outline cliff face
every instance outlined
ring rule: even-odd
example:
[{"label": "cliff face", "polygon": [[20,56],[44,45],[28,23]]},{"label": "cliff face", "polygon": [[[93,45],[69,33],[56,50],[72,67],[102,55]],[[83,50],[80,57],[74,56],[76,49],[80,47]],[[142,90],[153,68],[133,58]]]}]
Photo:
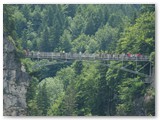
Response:
[{"label": "cliff face", "polygon": [[17,61],[16,56],[16,52],[13,43],[4,38],[3,43],[3,115],[6,116],[18,116],[25,115],[27,114],[26,109],[26,96],[27,88],[29,84],[29,80],[30,78],[28,74],[26,73],[23,65],[21,65],[21,63]]}]

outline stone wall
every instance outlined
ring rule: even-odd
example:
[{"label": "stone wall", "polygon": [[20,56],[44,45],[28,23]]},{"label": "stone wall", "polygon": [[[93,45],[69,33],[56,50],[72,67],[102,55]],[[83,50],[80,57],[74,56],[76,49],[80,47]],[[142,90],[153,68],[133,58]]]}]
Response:
[{"label": "stone wall", "polygon": [[27,114],[26,109],[27,108],[26,103],[26,96],[27,88],[29,84],[29,80],[30,78],[28,74],[26,72],[23,65],[21,65],[21,64],[16,57],[16,50],[13,43],[10,41],[4,38],[3,43],[3,115],[6,116],[18,116],[25,115]]}]

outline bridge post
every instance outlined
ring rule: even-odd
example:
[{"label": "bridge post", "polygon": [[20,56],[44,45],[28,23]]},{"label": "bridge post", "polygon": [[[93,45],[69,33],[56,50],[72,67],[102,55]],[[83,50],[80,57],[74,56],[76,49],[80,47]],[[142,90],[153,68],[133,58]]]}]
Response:
[{"label": "bridge post", "polygon": [[80,50],[79,55],[79,60],[81,60],[81,58],[82,52]]},{"label": "bridge post", "polygon": [[68,53],[66,53],[65,55],[66,63],[67,61]]},{"label": "bridge post", "polygon": [[121,55],[122,59],[122,68],[123,66],[123,61],[124,57],[125,56]]},{"label": "bridge post", "polygon": [[51,58],[52,56],[52,62],[53,60],[53,53],[52,51]]},{"label": "bridge post", "polygon": [[38,50],[37,55],[38,61],[40,58],[40,54]]}]

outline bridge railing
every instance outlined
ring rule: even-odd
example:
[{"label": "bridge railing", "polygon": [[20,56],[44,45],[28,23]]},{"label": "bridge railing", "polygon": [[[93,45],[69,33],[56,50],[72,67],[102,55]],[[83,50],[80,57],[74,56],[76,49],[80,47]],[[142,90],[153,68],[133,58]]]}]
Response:
[{"label": "bridge railing", "polygon": [[93,53],[95,54],[83,53],[67,53],[45,52],[27,52],[29,53],[25,56],[27,57],[34,58],[43,59],[47,58],[45,59],[71,59],[86,60],[114,60],[129,61],[133,60],[136,61],[149,61],[149,57],[144,55],[140,55],[134,54],[130,55],[124,54],[104,54],[106,53],[101,54],[97,54]]}]

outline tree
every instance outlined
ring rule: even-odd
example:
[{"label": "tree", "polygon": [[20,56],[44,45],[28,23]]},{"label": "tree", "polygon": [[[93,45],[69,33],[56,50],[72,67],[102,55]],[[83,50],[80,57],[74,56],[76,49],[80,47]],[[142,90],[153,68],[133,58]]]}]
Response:
[{"label": "tree", "polygon": [[7,36],[9,35],[13,37],[12,34],[13,36],[13,32],[15,29],[15,23],[14,25],[15,20],[13,15],[14,13],[15,7],[11,5],[5,4],[4,3],[3,10],[3,33],[6,37]]},{"label": "tree", "polygon": [[30,116],[34,115],[37,115],[39,113],[37,112],[38,110],[36,102],[36,95],[37,91],[38,79],[34,77],[33,77],[31,81],[30,82],[29,87],[28,87],[26,96],[27,108],[28,115],[32,115]]},{"label": "tree", "polygon": [[34,11],[32,13],[31,11],[30,17],[31,15],[31,20],[33,24],[33,29],[34,31],[38,31],[40,26],[41,26],[42,22],[42,18],[43,16],[41,14],[41,9],[39,5],[35,5]]},{"label": "tree", "polygon": [[94,100],[95,103],[93,109],[93,115],[98,115],[100,116],[109,115],[109,113],[107,113],[107,108],[109,104],[109,95],[108,97],[109,93],[108,95],[109,89],[109,85],[107,83],[106,79],[106,75],[107,67],[102,64],[99,64],[98,68],[98,72],[100,76],[99,75],[98,81],[97,85],[98,84],[97,92]]},{"label": "tree", "polygon": [[69,29],[70,30],[72,35],[73,35],[73,39],[77,38],[80,34],[84,33],[86,25],[86,21],[84,17],[83,18],[81,14],[77,14],[74,18],[69,21],[70,22]]},{"label": "tree", "polygon": [[64,99],[63,103],[64,101],[63,105],[64,105],[63,107],[63,111],[64,115],[68,116],[72,116],[77,114],[75,113],[76,111],[76,92],[74,87],[75,87],[72,81],[69,86],[67,88],[65,94]]},{"label": "tree", "polygon": [[50,50],[50,43],[49,38],[50,34],[49,27],[46,26],[43,33],[43,38],[40,45],[41,50],[45,52],[49,52]]},{"label": "tree", "polygon": [[69,31],[68,30],[64,30],[64,33],[63,34],[60,38],[60,46],[61,48],[60,49],[66,52],[70,52],[72,48],[71,41],[71,37],[72,37]]},{"label": "tree", "polygon": [[[148,55],[154,66],[155,46],[155,5],[67,5],[4,5],[4,36],[14,43],[19,52],[23,51],[22,48],[31,50],[29,51],[56,52],[63,51],[73,53],[80,53],[84,54],[93,53],[117,54],[126,53]],[[155,115],[155,97],[154,88],[149,87],[141,82],[145,79],[144,77],[127,72],[121,71],[122,64],[121,62],[111,62],[85,61],[81,61],[80,56],[78,61],[73,62],[67,61],[64,63],[59,62],[59,60],[53,61],[53,65],[45,65],[50,61],[46,60],[35,61],[31,59],[22,59],[22,60],[31,76],[34,76],[30,83],[27,95],[27,99],[28,115],[78,115],[104,115]],[[136,65],[136,63],[132,63],[127,61],[123,63],[129,69],[133,69]],[[149,64],[140,72],[148,73]],[[141,68],[145,63],[138,63],[138,68]],[[110,64],[110,68],[106,67],[108,63]],[[112,69],[116,67],[118,69]]]},{"label": "tree", "polygon": [[48,109],[50,105],[50,102],[48,93],[46,85],[46,82],[43,82],[45,83],[41,86],[39,86],[39,92],[38,90],[37,101],[36,99],[37,103],[38,111],[38,115],[41,115],[46,116],[47,114]]},{"label": "tree", "polygon": [[[125,115],[123,116],[130,115],[144,115],[143,101],[142,98],[140,103],[140,101],[137,103],[136,101],[138,101],[137,99],[140,99],[143,95],[143,82],[141,81],[137,78],[133,79],[125,79],[127,80],[123,81],[121,85],[119,85],[119,98],[121,102],[117,106],[117,114],[120,115]],[[139,105],[137,105],[138,103]]]},{"label": "tree", "polygon": [[76,75],[80,75],[82,72],[83,66],[83,62],[81,61],[76,61],[73,65],[74,70],[76,74]]},{"label": "tree", "polygon": [[64,90],[66,90],[68,86],[69,84],[70,86],[71,82],[73,82],[75,79],[76,74],[75,73],[74,69],[70,67],[66,67],[68,68],[64,68],[59,71],[56,73],[56,77],[63,82],[64,88]]},{"label": "tree", "polygon": [[[136,24],[130,27],[126,28],[124,32],[122,33],[122,37],[120,38],[120,42],[118,42],[118,47],[117,49],[118,51],[128,53],[126,52],[137,53],[148,54],[148,55],[153,51],[155,50],[155,21],[154,12],[148,12],[143,14],[138,18],[136,20]],[[133,44],[135,45],[133,48]],[[138,29],[139,31],[136,30]]]},{"label": "tree", "polygon": [[25,17],[24,17],[23,13],[17,10],[14,12],[15,23],[14,21],[15,25],[15,29],[17,34],[19,38],[22,36],[22,31],[27,28],[27,23],[25,22],[27,22]]},{"label": "tree", "polygon": [[96,52],[98,48],[98,44],[96,40],[94,38],[90,38],[88,46],[85,48],[88,50],[85,50],[89,53],[95,53]]},{"label": "tree", "polygon": [[113,28],[107,24],[104,26],[105,27],[99,29],[95,34],[95,38],[98,43],[99,47],[98,45],[99,50],[106,51],[113,51],[116,47],[115,42],[116,42],[118,38],[117,39],[117,34],[118,32],[116,28]]},{"label": "tree", "polygon": [[84,34],[80,34],[82,35],[78,35],[80,36],[73,40],[75,41],[72,42],[72,46],[74,46],[72,49],[72,51],[80,53],[78,52],[80,52],[84,53],[86,50],[87,49],[90,38],[90,37]]}]

